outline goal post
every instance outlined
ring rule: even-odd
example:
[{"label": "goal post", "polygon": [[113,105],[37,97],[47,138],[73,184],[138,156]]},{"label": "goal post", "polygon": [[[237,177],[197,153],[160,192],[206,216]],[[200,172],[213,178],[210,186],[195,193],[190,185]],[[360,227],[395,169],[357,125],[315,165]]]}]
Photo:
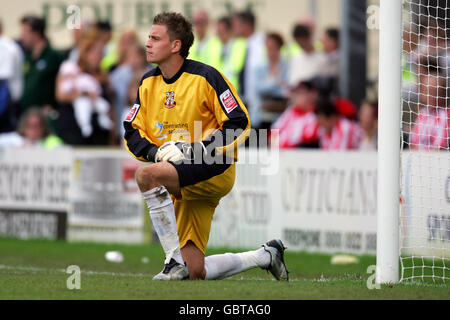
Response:
[{"label": "goal post", "polygon": [[379,81],[378,148],[377,163],[378,167],[377,208],[377,218],[376,283],[395,283],[399,281],[399,208],[400,186],[400,155],[401,91],[402,71],[401,67],[402,53],[402,0],[380,0],[379,23]]},{"label": "goal post", "polygon": [[450,272],[450,107],[450,18],[450,0],[380,0],[379,21],[379,110],[378,125],[377,252],[376,282],[382,284],[409,281],[427,281],[448,283]]}]

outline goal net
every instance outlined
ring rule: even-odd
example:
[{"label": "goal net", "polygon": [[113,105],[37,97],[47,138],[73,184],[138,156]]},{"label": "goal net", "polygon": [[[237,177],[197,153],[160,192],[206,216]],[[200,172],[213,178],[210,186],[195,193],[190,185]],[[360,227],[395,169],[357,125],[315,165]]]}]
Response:
[{"label": "goal net", "polygon": [[450,272],[450,122],[449,94],[450,64],[449,36],[450,32],[450,0],[403,0],[402,99],[401,133],[402,143],[401,161],[400,230],[400,281],[411,280],[431,280],[435,282],[448,283]]}]

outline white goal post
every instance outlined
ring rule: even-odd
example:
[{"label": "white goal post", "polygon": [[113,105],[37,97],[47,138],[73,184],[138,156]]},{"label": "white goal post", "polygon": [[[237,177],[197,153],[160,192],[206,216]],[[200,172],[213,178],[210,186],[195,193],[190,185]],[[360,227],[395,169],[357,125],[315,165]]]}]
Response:
[{"label": "white goal post", "polygon": [[379,108],[378,125],[377,250],[376,282],[381,284],[414,281],[430,280],[441,283],[448,283],[450,272],[450,161],[450,89],[450,0],[380,0],[379,23]]},{"label": "white goal post", "polygon": [[380,0],[379,23],[379,91],[378,132],[378,155],[377,160],[378,164],[377,209],[377,258],[376,279],[377,283],[396,283],[399,279],[399,206],[400,184],[400,125],[401,103],[401,60],[402,0]]}]

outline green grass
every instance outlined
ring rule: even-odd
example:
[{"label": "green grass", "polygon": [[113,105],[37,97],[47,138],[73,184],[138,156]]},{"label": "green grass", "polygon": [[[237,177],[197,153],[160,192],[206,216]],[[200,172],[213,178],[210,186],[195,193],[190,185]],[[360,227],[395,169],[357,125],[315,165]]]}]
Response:
[{"label": "green grass", "polygon": [[[287,283],[275,281],[269,272],[256,268],[224,280],[214,281],[186,281],[164,282],[152,281],[152,276],[162,270],[163,252],[159,245],[129,245],[86,243],[71,243],[60,241],[0,239],[0,299],[114,299],[125,300],[129,299],[188,300],[284,300],[319,299],[450,299],[450,287],[444,284],[422,283],[405,283],[382,287],[378,290],[369,290],[366,285],[367,280],[370,275],[366,273],[368,266],[375,264],[375,256],[359,256],[359,263],[344,265],[331,265],[329,255],[292,252],[287,249],[285,258],[290,274],[291,281]],[[81,290],[68,290],[66,284],[69,275],[64,272],[69,265],[78,265],[81,270]],[[126,259],[121,263],[107,262],[104,256],[108,250],[120,250]],[[239,251],[226,249],[209,249],[206,255]],[[149,263],[142,263],[142,257],[148,257]]]}]

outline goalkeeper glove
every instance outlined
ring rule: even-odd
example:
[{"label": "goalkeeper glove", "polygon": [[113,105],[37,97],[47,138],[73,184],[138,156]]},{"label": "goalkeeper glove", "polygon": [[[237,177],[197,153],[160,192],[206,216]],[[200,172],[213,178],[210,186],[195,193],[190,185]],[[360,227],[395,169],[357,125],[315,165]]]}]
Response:
[{"label": "goalkeeper glove", "polygon": [[201,160],[204,155],[206,155],[206,148],[202,142],[186,143],[188,142],[180,141],[175,142],[173,141],[168,141],[158,148],[155,157],[155,162],[168,161],[176,162],[184,160]]}]

